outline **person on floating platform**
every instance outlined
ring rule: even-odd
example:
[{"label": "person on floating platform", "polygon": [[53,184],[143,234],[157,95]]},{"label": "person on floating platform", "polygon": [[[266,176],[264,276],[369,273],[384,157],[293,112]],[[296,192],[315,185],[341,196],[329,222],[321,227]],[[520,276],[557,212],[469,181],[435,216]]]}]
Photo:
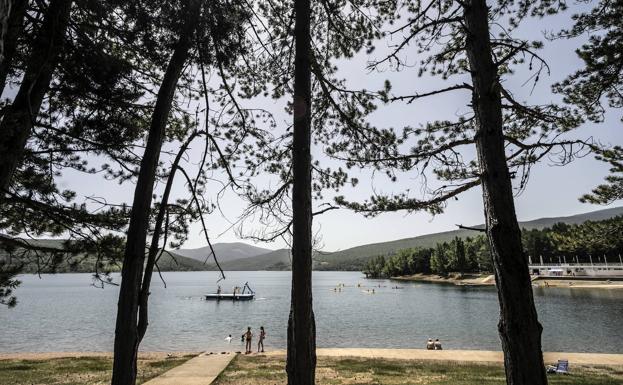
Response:
[{"label": "person on floating platform", "polygon": [[243,340],[246,341],[245,354],[249,354],[252,353],[252,339],[253,335],[251,331],[251,327],[248,327],[246,332],[242,335]]},{"label": "person on floating platform", "polygon": [[221,288],[221,287],[219,284],[217,287],[217,294],[220,295],[222,291]]},{"label": "person on floating platform", "polygon": [[434,350],[443,350],[442,348],[441,341],[440,343],[439,339],[435,339],[434,344]]},{"label": "person on floating platform", "polygon": [[429,350],[434,350],[435,348],[433,340],[429,338],[426,345],[426,349]]},{"label": "person on floating platform", "polygon": [[261,347],[261,351],[263,354],[264,350],[264,340],[266,336],[265,328],[262,326],[260,328],[260,331],[258,343],[258,354],[260,351],[260,345]]}]

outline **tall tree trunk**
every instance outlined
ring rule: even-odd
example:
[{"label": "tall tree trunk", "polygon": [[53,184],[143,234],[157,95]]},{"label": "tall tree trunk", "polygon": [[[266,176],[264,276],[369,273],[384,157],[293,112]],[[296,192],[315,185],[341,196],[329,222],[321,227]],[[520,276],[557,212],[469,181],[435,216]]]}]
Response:
[{"label": "tall tree trunk", "polygon": [[532,292],[527,260],[522,248],[521,233],[516,217],[511,180],[506,160],[504,144],[501,100],[497,69],[492,59],[492,51],[489,38],[488,9],[485,0],[471,0],[465,7],[464,19],[467,30],[466,48],[474,87],[472,102],[477,124],[476,144],[480,165],[487,234],[492,254],[500,307],[500,318],[498,326],[504,355],[507,385],[543,385],[547,383],[541,347],[541,336],[542,328],[538,320]]},{"label": "tall tree trunk", "polygon": [[6,190],[15,171],[24,154],[24,150],[34,122],[39,112],[45,94],[48,90],[54,70],[57,64],[69,20],[72,0],[52,0],[47,9],[42,26],[34,43],[27,68],[19,90],[12,104],[8,107],[0,126],[0,190]]},{"label": "tall tree trunk", "polygon": [[134,385],[136,381],[138,348],[140,344],[138,326],[138,306],[145,259],[146,237],[149,224],[150,210],[156,171],[166,126],[178,80],[188,57],[199,18],[201,0],[192,0],[187,3],[185,13],[185,22],[168,65],[158,93],[150,127],[149,135],[141,163],[140,170],[135,191],[124,256],[115,333],[112,385]]},{"label": "tall tree trunk", "polygon": [[18,39],[24,31],[24,22],[28,0],[0,0],[4,4],[10,4],[8,8],[10,12],[6,15],[0,16],[2,20],[2,40],[0,43],[0,95],[1,96],[6,85],[6,81],[16,53]]},{"label": "tall tree trunk", "polygon": [[138,343],[140,344],[146,332],[149,322],[148,301],[150,293],[150,286],[159,251],[160,251],[159,243],[163,228],[168,202],[174,179],[179,163],[183,155],[194,138],[202,133],[195,131],[190,135],[186,141],[181,147],[172,164],[170,173],[167,180],[160,204],[159,210],[157,214],[147,259],[139,296],[138,325]]},{"label": "tall tree trunk", "polygon": [[312,298],[312,221],[311,186],[311,89],[310,0],[295,0],[295,56],[294,79],[294,97],[293,104],[294,118],[292,151],[293,181],[292,211],[293,219],[291,308],[288,323],[287,358],[286,368],[289,385],[315,385],[315,369],[316,365],[315,326]]},{"label": "tall tree trunk", "polygon": [[13,6],[13,0],[0,0],[0,65],[4,60],[4,47],[5,37],[7,33],[9,22],[9,18],[11,14]]}]

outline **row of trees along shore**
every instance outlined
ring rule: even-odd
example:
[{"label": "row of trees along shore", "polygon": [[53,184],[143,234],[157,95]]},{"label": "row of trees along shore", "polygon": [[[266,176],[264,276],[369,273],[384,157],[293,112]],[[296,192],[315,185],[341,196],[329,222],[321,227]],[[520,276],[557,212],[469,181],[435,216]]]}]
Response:
[{"label": "row of trees along shore", "polygon": [[[541,329],[533,301],[525,250],[515,211],[514,193],[524,190],[532,166],[544,159],[562,166],[591,152],[612,167],[606,182],[581,200],[594,203],[608,203],[623,197],[623,148],[572,136],[576,127],[603,121],[608,107],[621,108],[622,0],[596,0],[568,20],[571,27],[546,36],[547,41],[594,34],[576,50],[585,65],[551,88],[560,101],[533,105],[514,96],[513,81],[518,72],[528,73],[533,88],[550,70],[540,52],[548,44],[521,37],[520,25],[565,12],[565,1],[405,0],[271,0],[261,1],[217,0],[100,1],[72,0],[1,0],[0,5],[0,216],[0,304],[16,306],[17,276],[27,261],[52,265],[86,253],[97,256],[94,279],[100,285],[113,283],[101,266],[122,265],[114,348],[112,385],[135,385],[137,352],[148,327],[150,282],[161,255],[187,241],[191,223],[199,223],[206,243],[210,246],[208,214],[221,213],[220,200],[226,192],[239,196],[248,204],[236,222],[239,235],[258,241],[284,240],[292,247],[292,287],[288,331],[287,378],[290,385],[315,384],[315,329],[311,280],[314,216],[342,207],[370,216],[392,211],[440,213],[448,200],[476,187],[481,187],[485,217],[484,239],[497,284],[500,304],[499,330],[508,385],[547,384],[541,348]],[[405,121],[403,128],[377,127],[368,116],[383,107],[457,95],[466,101],[462,114],[420,124]],[[355,88],[341,76],[340,67],[357,55],[368,55],[365,72],[407,71],[413,75],[412,93],[395,93],[389,80],[377,90]],[[338,193],[345,187],[356,187],[359,181],[348,174],[355,169],[387,176],[382,184],[402,178],[426,194],[416,199],[405,191],[358,201]],[[118,184],[133,191],[133,201],[114,202],[98,193]],[[272,97],[289,118],[262,107]],[[48,237],[66,239],[60,248],[36,240]],[[417,77],[433,79],[438,88],[423,90]],[[81,188],[99,186],[96,192],[82,195]],[[469,254],[472,240],[463,245]],[[205,257],[217,260],[213,250]],[[440,183],[429,189],[432,178]]]},{"label": "row of trees along shore", "polygon": [[[563,223],[557,223],[550,228],[522,230],[522,240],[523,248],[534,264],[543,263],[559,263],[565,261],[569,263],[607,263],[620,264],[623,253],[623,240],[620,235],[623,231],[623,216],[618,216],[611,219],[600,221],[588,221],[581,224],[570,225]],[[456,238],[449,242],[442,242],[431,248],[414,248],[399,250],[393,255],[374,257],[365,264],[362,271],[370,278],[384,278],[416,274],[432,274],[445,275],[451,272],[460,273],[492,273],[493,266],[486,238],[483,234],[474,237]]]}]

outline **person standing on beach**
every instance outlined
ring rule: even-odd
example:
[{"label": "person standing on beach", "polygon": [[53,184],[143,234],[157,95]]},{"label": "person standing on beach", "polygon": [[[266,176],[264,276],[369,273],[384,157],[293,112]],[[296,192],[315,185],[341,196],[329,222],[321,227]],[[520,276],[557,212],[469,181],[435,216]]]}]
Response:
[{"label": "person standing on beach", "polygon": [[261,347],[261,351],[263,354],[264,350],[264,342],[263,342],[266,336],[266,333],[263,326],[261,326],[260,329],[260,331],[258,343],[258,354],[260,351],[260,345]]},{"label": "person standing on beach", "polygon": [[243,337],[246,342],[245,354],[249,354],[252,353],[252,339],[253,335],[251,331],[251,327],[248,327],[247,331],[243,334]]}]

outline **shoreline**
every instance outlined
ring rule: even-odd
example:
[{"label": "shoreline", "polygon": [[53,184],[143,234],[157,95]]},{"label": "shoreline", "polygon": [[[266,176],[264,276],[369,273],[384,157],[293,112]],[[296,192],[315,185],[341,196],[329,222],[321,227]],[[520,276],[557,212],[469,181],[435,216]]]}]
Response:
[{"label": "shoreline", "polygon": [[[562,278],[556,277],[532,277],[533,287],[544,288],[563,288],[586,289],[601,289],[610,290],[623,289],[623,282],[618,276],[617,280],[603,279],[583,279],[580,277],[573,278],[567,277]],[[495,280],[493,275],[468,273],[461,276],[457,273],[451,273],[447,276],[443,276],[432,274],[420,274],[392,277],[388,278],[393,281],[399,281],[420,282],[450,284],[458,286],[495,286]]]},{"label": "shoreline", "polygon": [[620,276],[617,280],[601,279],[590,279],[590,280],[579,278],[568,278],[568,277],[552,279],[547,277],[537,277],[532,279],[533,285],[540,288],[556,287],[559,288],[563,287],[567,288],[588,289],[603,289],[608,290],[623,289],[623,281],[620,280]]},{"label": "shoreline", "polygon": [[444,276],[433,274],[427,274],[419,273],[417,274],[392,277],[388,279],[395,281],[402,281],[423,282],[436,283],[451,284],[459,286],[495,286],[495,280],[493,274],[482,274],[468,273],[461,275],[457,273],[450,273],[446,276]]},{"label": "shoreline", "polygon": [[[63,358],[92,357],[113,358],[113,352],[83,351],[85,352],[71,351],[64,352],[59,352],[6,352],[0,353],[0,360],[45,360]],[[190,355],[198,355],[203,352],[198,351],[152,351],[148,352],[139,352],[138,357],[141,359],[155,359],[178,358]]]},{"label": "shoreline", "polygon": [[[448,350],[402,349],[369,348],[317,348],[317,356],[330,357],[352,357],[409,360],[424,360],[470,362],[488,362],[499,363],[503,362],[503,355],[501,351],[474,350]],[[568,359],[573,365],[592,365],[623,366],[623,354],[607,353],[548,352],[543,352],[545,363],[555,362],[559,359]],[[21,353],[0,353],[0,360],[46,360],[62,358],[89,357],[112,357],[113,352],[46,352],[42,353],[28,352]],[[199,352],[140,352],[138,358],[161,359],[202,354]],[[268,356],[284,356],[287,350],[279,349],[260,354],[255,353],[251,355]],[[225,354],[234,354],[234,352],[229,352]]]}]

